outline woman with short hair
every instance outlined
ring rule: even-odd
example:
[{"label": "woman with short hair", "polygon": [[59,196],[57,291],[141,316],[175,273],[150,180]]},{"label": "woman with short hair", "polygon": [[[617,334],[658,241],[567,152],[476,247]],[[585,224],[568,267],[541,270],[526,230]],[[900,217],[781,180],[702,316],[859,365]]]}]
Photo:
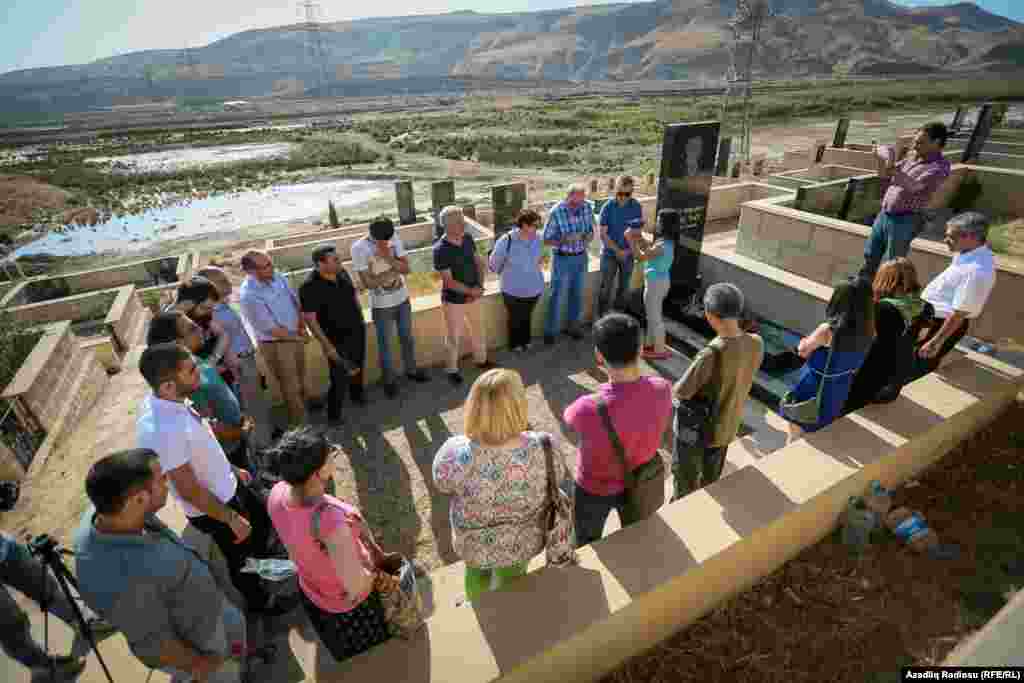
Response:
[{"label": "woman with short hair", "polygon": [[538,231],[541,224],[541,215],[532,209],[523,209],[516,216],[516,229],[506,232],[496,243],[489,257],[489,269],[499,275],[502,295],[508,316],[509,348],[514,351],[525,351],[529,349],[531,341],[532,313],[544,289],[544,279],[540,267],[543,245]]},{"label": "woman with short hair", "polygon": [[[268,454],[283,480],[273,486],[267,505],[273,525],[296,566],[303,606],[320,638],[335,660],[342,661],[371,648],[390,637],[383,604],[375,585],[377,570],[388,558],[379,547],[358,509],[326,493],[335,466],[330,461],[331,447],[321,432],[310,426],[286,432]],[[318,538],[313,535],[314,515],[318,522]]]},{"label": "woman with short hair", "polygon": [[876,338],[855,378],[844,408],[844,414],[855,411],[871,403],[894,401],[910,376],[915,353],[914,349],[917,338],[934,316],[934,308],[920,296],[922,290],[915,267],[909,259],[901,257],[883,263],[875,276],[872,287],[875,310]]},{"label": "woman with short hair", "polygon": [[[454,550],[465,563],[465,586],[468,599],[474,601],[485,591],[501,588],[524,574],[528,561],[545,547],[544,515],[548,511],[547,466],[543,440],[552,438],[549,434],[529,430],[526,392],[519,373],[510,369],[493,369],[481,375],[472,386],[465,407],[465,434],[449,438],[437,453],[433,465],[433,478],[438,491],[452,496],[450,514]],[[561,482],[567,470],[559,457],[553,457],[555,481]]]}]

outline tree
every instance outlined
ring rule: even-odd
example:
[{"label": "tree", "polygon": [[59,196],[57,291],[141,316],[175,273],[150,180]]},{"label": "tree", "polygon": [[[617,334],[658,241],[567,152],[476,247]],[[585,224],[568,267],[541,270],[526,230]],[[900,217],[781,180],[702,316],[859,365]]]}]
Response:
[{"label": "tree", "polygon": [[329,201],[329,222],[332,228],[336,229],[340,227],[340,224],[337,212],[333,202]]}]

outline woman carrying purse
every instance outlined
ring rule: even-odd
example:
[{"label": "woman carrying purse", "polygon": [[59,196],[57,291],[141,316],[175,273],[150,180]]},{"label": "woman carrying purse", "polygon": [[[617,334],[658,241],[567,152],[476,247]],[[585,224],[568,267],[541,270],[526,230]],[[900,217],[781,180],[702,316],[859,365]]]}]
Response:
[{"label": "woman carrying purse", "polygon": [[272,522],[296,567],[303,606],[314,628],[335,660],[343,661],[388,639],[391,634],[384,602],[376,585],[380,568],[393,564],[397,556],[385,554],[374,539],[357,508],[325,493],[334,466],[329,459],[331,448],[322,434],[309,426],[286,432],[270,453],[283,480],[272,488],[267,505]]}]

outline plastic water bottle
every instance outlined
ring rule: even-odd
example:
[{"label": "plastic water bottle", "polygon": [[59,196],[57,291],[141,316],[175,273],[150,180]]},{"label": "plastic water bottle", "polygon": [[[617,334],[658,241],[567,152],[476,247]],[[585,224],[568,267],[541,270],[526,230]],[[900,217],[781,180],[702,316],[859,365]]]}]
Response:
[{"label": "plastic water bottle", "polygon": [[854,496],[849,499],[844,516],[841,535],[844,545],[855,554],[860,554],[869,545],[870,535],[876,524],[876,518],[874,512],[870,510],[862,497]]},{"label": "plastic water bottle", "polygon": [[876,526],[881,526],[885,521],[892,505],[892,500],[891,493],[877,480],[872,480],[869,485],[869,490],[865,500],[867,507],[874,513]]}]

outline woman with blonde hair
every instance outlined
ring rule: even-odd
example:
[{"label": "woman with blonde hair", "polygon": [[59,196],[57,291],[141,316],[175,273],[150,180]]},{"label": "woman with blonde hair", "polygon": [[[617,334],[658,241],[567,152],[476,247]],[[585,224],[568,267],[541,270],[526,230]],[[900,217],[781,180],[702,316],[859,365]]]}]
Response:
[{"label": "woman with blonde hair", "polygon": [[913,366],[915,341],[934,315],[934,308],[920,297],[921,289],[916,269],[909,259],[901,257],[883,263],[875,276],[872,285],[875,314],[876,338],[855,378],[844,408],[844,414],[855,411],[871,403],[892,401],[896,399]]},{"label": "woman with blonde hair", "polygon": [[[449,438],[438,451],[433,464],[433,479],[439,492],[452,496],[450,514],[454,550],[466,564],[465,585],[468,599],[474,601],[485,591],[501,588],[524,574],[528,561],[545,547],[544,517],[548,509],[547,461],[543,439],[552,439],[549,434],[529,430],[526,393],[521,377],[515,370],[499,368],[487,371],[473,383],[465,407],[465,434]],[[553,468],[556,481],[561,482],[567,472],[561,458],[553,457]]]}]

